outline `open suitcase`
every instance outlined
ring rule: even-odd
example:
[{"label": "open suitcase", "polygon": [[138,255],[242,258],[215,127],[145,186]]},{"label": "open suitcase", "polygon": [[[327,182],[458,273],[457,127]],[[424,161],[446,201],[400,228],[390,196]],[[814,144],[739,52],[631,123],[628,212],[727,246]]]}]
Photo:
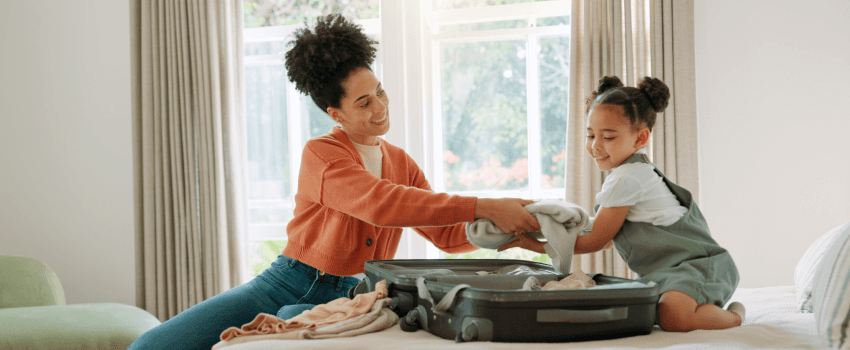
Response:
[{"label": "open suitcase", "polygon": [[598,274],[591,276],[598,286],[587,289],[561,290],[522,290],[523,283],[532,275],[542,283],[563,278],[568,274],[558,274],[551,265],[530,261],[503,259],[436,259],[432,260],[373,260],[365,263],[366,276],[353,293],[373,291],[377,282],[386,280],[389,294],[394,300],[403,330],[414,331],[419,328],[441,337],[458,341],[545,342],[559,342],[614,338],[651,333],[660,289],[654,283],[646,284],[631,280]]}]

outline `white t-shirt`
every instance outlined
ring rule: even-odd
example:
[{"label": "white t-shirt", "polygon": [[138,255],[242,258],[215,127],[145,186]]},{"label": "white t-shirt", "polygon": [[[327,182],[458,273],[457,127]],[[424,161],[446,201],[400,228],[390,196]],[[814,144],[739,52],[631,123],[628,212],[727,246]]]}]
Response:
[{"label": "white t-shirt", "polygon": [[382,174],[382,159],[383,155],[380,146],[381,144],[372,146],[359,144],[352,141],[353,144],[360,155],[365,165],[365,168],[371,173],[380,179]]},{"label": "white t-shirt", "polygon": [[601,190],[596,197],[597,202],[603,207],[612,207],[631,206],[625,219],[634,222],[646,222],[659,226],[667,226],[673,224],[686,214],[688,209],[682,206],[663,180],[654,170],[653,165],[645,163],[632,163],[620,165],[616,168],[606,177]]}]

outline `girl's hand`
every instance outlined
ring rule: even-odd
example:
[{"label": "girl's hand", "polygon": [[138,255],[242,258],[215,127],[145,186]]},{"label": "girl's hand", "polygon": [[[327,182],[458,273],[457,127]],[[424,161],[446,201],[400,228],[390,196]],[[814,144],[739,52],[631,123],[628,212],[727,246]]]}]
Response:
[{"label": "girl's hand", "polygon": [[515,236],[520,240],[510,242],[497,249],[497,253],[511,248],[518,247],[536,252],[545,254],[544,242],[538,240],[527,236],[523,234]]},{"label": "girl's hand", "polygon": [[613,247],[613,241],[609,241],[604,247],[603,249],[612,249]]},{"label": "girl's hand", "polygon": [[540,226],[538,220],[525,209],[523,206],[534,203],[534,201],[516,198],[499,198],[495,199],[485,198],[478,198],[476,203],[475,212],[475,218],[485,218],[491,220],[500,229],[504,232],[509,234],[518,235],[524,232],[536,232],[540,230]]}]

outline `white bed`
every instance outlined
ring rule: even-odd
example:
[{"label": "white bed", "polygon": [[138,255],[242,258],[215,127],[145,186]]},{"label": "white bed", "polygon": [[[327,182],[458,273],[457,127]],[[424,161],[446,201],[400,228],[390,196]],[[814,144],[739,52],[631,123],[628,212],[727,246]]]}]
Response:
[{"label": "white bed", "polygon": [[264,340],[231,345],[221,348],[228,350],[314,349],[438,349],[442,350],[461,349],[616,349],[641,348],[692,349],[823,349],[823,344],[817,335],[814,314],[798,312],[794,285],[760,288],[739,288],[732,299],[744,303],[747,309],[746,321],[741,327],[716,331],[697,331],[686,333],[667,333],[656,327],[651,334],[609,340],[567,343],[510,343],[480,342],[458,343],[440,338],[422,330],[412,333],[403,332],[397,324],[391,328],[383,331],[349,338],[314,340]]}]

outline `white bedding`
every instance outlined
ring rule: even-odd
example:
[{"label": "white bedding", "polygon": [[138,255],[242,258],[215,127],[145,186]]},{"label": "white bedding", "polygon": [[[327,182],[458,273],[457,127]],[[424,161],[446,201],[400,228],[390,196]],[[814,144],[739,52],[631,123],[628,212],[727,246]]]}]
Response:
[{"label": "white bedding", "polygon": [[609,340],[565,343],[512,343],[478,342],[458,343],[435,336],[422,330],[412,333],[403,332],[398,325],[384,331],[348,338],[313,340],[264,340],[232,345],[221,348],[225,350],[317,349],[438,349],[442,350],[465,349],[616,349],[652,348],[675,349],[816,349],[824,348],[816,334],[813,314],[796,312],[794,285],[762,288],[738,288],[732,299],[743,303],[747,310],[746,320],[743,326],[720,331],[697,331],[685,333],[667,333],[656,327],[651,334]]}]

